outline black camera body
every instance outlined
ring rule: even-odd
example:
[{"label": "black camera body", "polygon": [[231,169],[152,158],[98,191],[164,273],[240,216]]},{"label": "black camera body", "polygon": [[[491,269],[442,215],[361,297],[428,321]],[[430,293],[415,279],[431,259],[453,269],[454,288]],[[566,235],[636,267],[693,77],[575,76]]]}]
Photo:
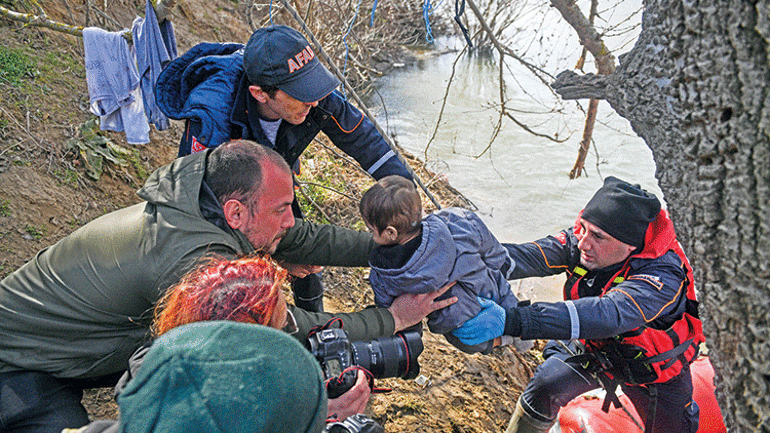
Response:
[{"label": "black camera body", "polygon": [[340,422],[338,421],[327,424],[324,430],[325,433],[384,433],[384,428],[374,420],[362,414],[355,414]]},{"label": "black camera body", "polygon": [[320,363],[326,379],[335,379],[343,384],[338,383],[337,390],[333,390],[327,387],[329,398],[336,398],[355,384],[356,373],[352,371],[342,375],[349,367],[360,366],[371,372],[374,378],[380,378],[399,377],[405,379],[413,379],[419,374],[420,368],[418,358],[424,348],[419,331],[406,331],[397,333],[393,336],[380,338],[366,342],[351,342],[345,331],[339,328],[328,328],[321,330],[310,336],[309,341],[311,352]]}]

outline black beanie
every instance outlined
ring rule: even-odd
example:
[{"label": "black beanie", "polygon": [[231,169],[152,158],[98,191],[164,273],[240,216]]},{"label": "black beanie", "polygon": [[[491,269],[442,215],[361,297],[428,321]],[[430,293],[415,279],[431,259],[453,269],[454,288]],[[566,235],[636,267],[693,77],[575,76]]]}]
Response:
[{"label": "black beanie", "polygon": [[605,179],[604,184],[594,195],[585,207],[582,214],[582,218],[594,224],[611,236],[627,244],[638,247],[643,247],[646,231],[650,222],[654,220],[661,208],[660,202],[655,195],[641,189],[640,185],[633,185],[611,176]]}]

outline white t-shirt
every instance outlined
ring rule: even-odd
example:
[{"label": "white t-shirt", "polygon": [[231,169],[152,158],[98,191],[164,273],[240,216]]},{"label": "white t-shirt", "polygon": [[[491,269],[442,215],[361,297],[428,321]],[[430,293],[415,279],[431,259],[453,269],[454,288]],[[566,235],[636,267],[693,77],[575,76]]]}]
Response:
[{"label": "white t-shirt", "polygon": [[275,146],[275,143],[277,135],[282,119],[280,119],[273,121],[267,120],[260,118],[259,120],[263,131],[273,146]]}]

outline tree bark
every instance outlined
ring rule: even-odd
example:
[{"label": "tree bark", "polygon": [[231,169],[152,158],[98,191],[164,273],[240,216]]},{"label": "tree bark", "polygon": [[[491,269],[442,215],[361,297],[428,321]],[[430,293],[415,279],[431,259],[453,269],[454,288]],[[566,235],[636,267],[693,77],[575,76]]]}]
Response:
[{"label": "tree bark", "polygon": [[620,65],[606,80],[606,97],[613,108],[630,122],[634,130],[651,148],[657,169],[656,173],[681,241],[693,264],[704,326],[712,362],[717,373],[717,393],[726,423],[738,432],[770,432],[770,248],[770,61],[768,49],[770,38],[770,1],[646,0],[640,38],[630,52],[620,57]]}]

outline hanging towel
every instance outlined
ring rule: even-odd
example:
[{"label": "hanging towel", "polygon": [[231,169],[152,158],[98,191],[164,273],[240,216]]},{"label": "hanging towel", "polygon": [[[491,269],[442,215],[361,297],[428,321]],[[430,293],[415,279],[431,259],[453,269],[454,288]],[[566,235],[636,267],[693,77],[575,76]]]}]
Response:
[{"label": "hanging towel", "polygon": [[133,22],[132,31],[138,71],[140,78],[140,86],[143,97],[144,108],[149,121],[154,124],[157,130],[166,130],[169,126],[169,120],[158,107],[155,99],[154,88],[157,79],[161,72],[171,60],[176,59],[176,43],[171,23],[167,20],[163,21],[166,28],[166,38],[158,23],[155,11],[150,1],[147,0],[144,18],[138,17]]},{"label": "hanging towel", "polygon": [[174,31],[173,26],[170,20],[166,19],[159,25],[164,44],[170,57],[173,60],[178,57],[177,44]]},{"label": "hanging towel", "polygon": [[144,110],[139,82],[139,77],[126,40],[122,36],[122,32],[108,32],[99,28],[89,27],[83,30],[86,76],[89,91],[91,112],[100,117],[100,126],[101,130],[125,131],[127,142],[131,144],[149,144],[149,125]]}]

